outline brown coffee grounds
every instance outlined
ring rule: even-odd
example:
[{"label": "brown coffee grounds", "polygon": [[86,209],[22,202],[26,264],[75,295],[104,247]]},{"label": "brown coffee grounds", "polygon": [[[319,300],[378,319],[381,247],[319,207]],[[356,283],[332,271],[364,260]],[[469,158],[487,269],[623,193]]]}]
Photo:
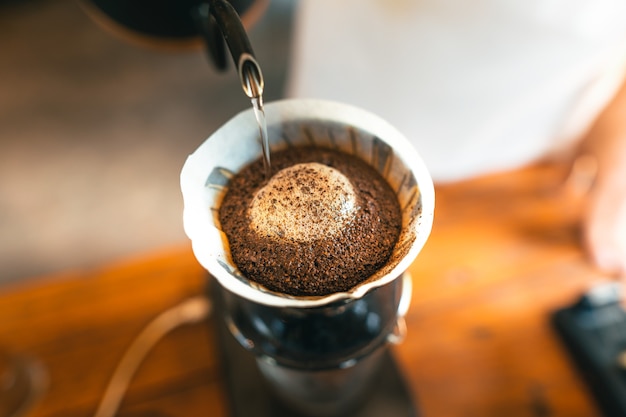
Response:
[{"label": "brown coffee grounds", "polygon": [[357,195],[357,209],[352,220],[339,233],[332,236],[319,236],[317,240],[310,241],[259,235],[250,225],[249,208],[255,192],[266,184],[263,161],[259,159],[246,167],[231,179],[228,190],[220,207],[219,215],[222,229],[227,236],[233,261],[246,277],[274,291],[296,296],[321,296],[349,290],[369,277],[387,262],[398,239],[401,229],[401,213],[396,195],[381,175],[369,165],[356,157],[335,150],[313,147],[296,147],[272,153],[272,169],[273,175],[282,169],[300,163],[317,162],[336,169],[349,179]]}]

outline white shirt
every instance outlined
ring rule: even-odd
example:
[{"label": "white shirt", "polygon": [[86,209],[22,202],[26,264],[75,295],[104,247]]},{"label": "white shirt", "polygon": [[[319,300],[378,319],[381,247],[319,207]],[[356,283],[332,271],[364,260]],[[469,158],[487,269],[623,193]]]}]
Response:
[{"label": "white shirt", "polygon": [[581,135],[621,84],[626,62],[626,0],[299,0],[287,96],[332,99],[356,105],[382,116],[406,135],[422,156],[435,181],[451,181],[520,166],[542,157]]}]

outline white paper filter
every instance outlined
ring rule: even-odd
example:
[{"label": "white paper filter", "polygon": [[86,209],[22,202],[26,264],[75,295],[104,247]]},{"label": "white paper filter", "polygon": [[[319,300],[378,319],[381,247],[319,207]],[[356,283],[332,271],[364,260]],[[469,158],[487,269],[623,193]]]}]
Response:
[{"label": "white paper filter", "polygon": [[347,292],[318,297],[297,297],[271,291],[245,278],[232,262],[226,237],[220,228],[218,209],[231,177],[246,165],[262,156],[259,131],[252,109],[239,113],[214,133],[187,159],[181,174],[181,187],[184,203],[183,219],[185,232],[191,240],[194,253],[200,264],[228,290],[245,298],[262,304],[281,307],[310,307],[322,305],[345,298],[359,298],[372,289],[386,284],[398,277],[408,268],[424,245],[431,231],[434,209],[434,190],[431,178],[421,158],[409,142],[399,131],[376,115],[350,105],[327,101],[294,99],[268,103],[265,108],[271,150],[283,149],[289,146],[312,145],[335,148],[356,155],[376,168],[387,180],[397,195],[403,212],[403,231],[388,264],[371,277]]}]

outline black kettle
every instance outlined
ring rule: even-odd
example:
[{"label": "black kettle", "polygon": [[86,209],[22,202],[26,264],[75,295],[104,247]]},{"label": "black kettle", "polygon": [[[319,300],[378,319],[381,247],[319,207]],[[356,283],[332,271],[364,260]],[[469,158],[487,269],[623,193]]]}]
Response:
[{"label": "black kettle", "polygon": [[262,96],[264,84],[262,73],[254,54],[244,26],[250,26],[265,10],[268,0],[83,0],[82,4],[84,9],[91,18],[105,27],[136,41],[169,47],[181,48],[200,44],[206,47],[210,60],[218,70],[227,70],[226,43],[236,66],[244,93],[249,97],[257,99]]}]

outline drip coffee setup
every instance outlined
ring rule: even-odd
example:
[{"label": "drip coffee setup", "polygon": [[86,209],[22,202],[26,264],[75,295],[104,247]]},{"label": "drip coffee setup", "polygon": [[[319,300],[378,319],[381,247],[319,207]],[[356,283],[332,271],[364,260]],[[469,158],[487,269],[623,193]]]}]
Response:
[{"label": "drip coffee setup", "polygon": [[[135,2],[92,0],[87,9],[135,33],[152,38],[185,41],[202,40],[216,68],[225,69],[227,49],[235,64],[243,92],[251,102],[251,108],[236,115],[216,131],[189,156],[182,169],[181,184],[184,204],[183,223],[197,260],[208,272],[208,295],[213,302],[233,416],[255,415],[334,416],[367,416],[391,410],[397,416],[418,416],[416,402],[409,394],[388,347],[401,342],[407,330],[403,317],[410,305],[412,282],[407,270],[419,253],[430,234],[434,209],[434,192],[432,180],[419,155],[400,132],[376,115],[350,105],[322,100],[287,99],[263,104],[264,80],[240,17],[259,5],[252,1],[163,2],[154,7]],[[272,176],[272,155],[277,152],[307,146],[349,154],[363,161],[383,178],[397,198],[400,216],[399,234],[388,259],[356,284],[344,289],[318,294],[287,293],[262,285],[244,274],[233,259],[220,217],[220,207],[233,177],[253,161],[262,160],[266,181]]]}]

